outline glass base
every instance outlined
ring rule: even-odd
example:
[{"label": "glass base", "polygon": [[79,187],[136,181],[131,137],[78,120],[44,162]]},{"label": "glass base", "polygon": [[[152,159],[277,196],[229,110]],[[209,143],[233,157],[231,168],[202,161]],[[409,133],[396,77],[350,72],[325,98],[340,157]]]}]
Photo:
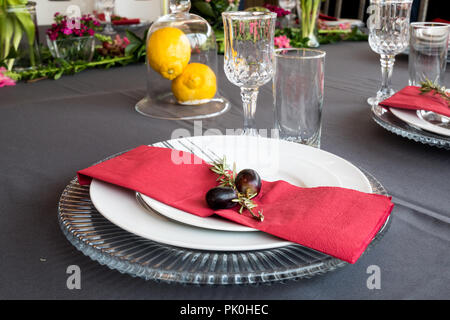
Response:
[{"label": "glass base", "polygon": [[376,97],[371,97],[367,99],[367,103],[371,106],[375,106],[378,105],[381,100],[380,100]]},{"label": "glass base", "polygon": [[171,120],[180,120],[201,119],[213,117],[220,115],[229,110],[230,104],[228,100],[220,96],[212,99],[208,102],[200,105],[181,105],[176,102],[174,96],[170,93],[158,99],[150,99],[149,97],[145,97],[137,103],[135,107],[136,111],[145,116],[153,118]]},{"label": "glass base", "polygon": [[307,145],[313,147],[320,149],[320,135],[316,135],[318,136],[312,137],[312,138],[307,140],[296,137],[280,137],[281,140],[285,140],[291,142]]},{"label": "glass base", "polygon": [[106,25],[101,33],[101,34],[108,35],[115,35],[117,33],[114,29],[111,24],[106,24]]},{"label": "glass base", "polygon": [[388,93],[378,92],[377,91],[377,95],[375,97],[371,97],[367,99],[367,103],[371,106],[375,106],[379,104],[382,101],[392,96],[395,92],[392,88]]}]

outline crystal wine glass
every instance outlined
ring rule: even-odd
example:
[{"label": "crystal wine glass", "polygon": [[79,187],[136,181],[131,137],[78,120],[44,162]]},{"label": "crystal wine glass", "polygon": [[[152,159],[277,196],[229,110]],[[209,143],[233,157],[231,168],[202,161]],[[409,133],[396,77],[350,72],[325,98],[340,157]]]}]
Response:
[{"label": "crystal wine glass", "polygon": [[290,11],[290,14],[286,16],[287,20],[287,27],[292,27],[292,11],[296,5],[296,1],[298,0],[279,0],[278,3],[280,7],[280,8]]},{"label": "crystal wine glass", "polygon": [[112,26],[112,22],[111,20],[113,12],[114,14],[115,0],[98,0],[97,5],[99,10],[104,13],[106,25],[102,33],[108,35],[112,35],[116,33]]},{"label": "crystal wine glass", "polygon": [[409,25],[412,0],[371,0],[367,11],[370,15],[367,21],[367,25],[369,30],[369,44],[372,50],[380,55],[382,79],[381,87],[377,92],[376,97],[372,97],[367,100],[370,105],[375,105],[394,94],[395,92],[391,85],[391,78],[396,55],[402,52],[407,48],[409,40]]},{"label": "crystal wine glass", "polygon": [[241,88],[241,95],[243,103],[244,115],[244,135],[257,135],[257,130],[255,127],[255,117],[257,96],[259,87],[267,83],[272,79],[274,72],[274,34],[276,19],[276,14],[272,12],[249,12],[239,11],[237,12],[226,12],[222,13],[224,25],[225,44],[224,57],[224,71],[229,81]]}]

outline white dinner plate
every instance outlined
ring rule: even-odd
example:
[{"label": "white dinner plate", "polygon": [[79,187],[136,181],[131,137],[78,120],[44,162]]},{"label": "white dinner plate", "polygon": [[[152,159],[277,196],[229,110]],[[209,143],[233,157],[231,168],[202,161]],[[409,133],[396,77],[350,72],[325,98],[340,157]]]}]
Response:
[{"label": "white dinner plate", "polygon": [[[176,222],[157,213],[145,209],[136,201],[135,192],[93,179],[90,188],[91,200],[98,211],[110,221],[125,230],[147,239],[166,244],[200,250],[235,251],[259,250],[274,248],[288,245],[293,243],[269,235],[262,232],[233,232],[207,229]],[[231,136],[207,136],[193,138],[196,145],[203,147],[214,145],[216,147],[220,145],[235,144],[240,147],[235,150],[240,150],[243,145],[248,147],[244,154],[226,155],[231,159],[239,159],[239,163],[244,167],[261,167],[261,176],[274,180],[272,174],[278,172],[277,165],[272,165],[282,156],[279,150],[285,150],[285,145],[294,150],[289,154],[292,162],[308,159],[309,155],[319,153],[323,155],[324,159],[322,164],[331,170],[340,170],[336,175],[339,180],[338,185],[366,192],[372,192],[369,182],[363,173],[347,161],[324,151],[298,144],[272,139],[268,139],[266,147],[270,146],[269,149],[262,149],[260,143],[256,144],[254,138],[250,138]],[[286,172],[285,176],[277,178],[293,181],[299,178],[294,173]],[[296,185],[302,185],[302,181],[307,181],[314,178],[302,178]],[[270,157],[263,159],[264,153]],[[314,171],[309,174],[314,177]]]},{"label": "white dinner plate", "polygon": [[417,111],[413,110],[409,110],[396,108],[390,108],[389,110],[397,117],[405,122],[421,129],[441,135],[446,136],[450,136],[450,130],[437,125],[435,125],[423,119],[417,115]]},{"label": "white dinner plate", "polygon": [[[211,162],[210,157],[221,157],[225,155],[230,168],[234,162],[238,171],[247,168],[255,169],[265,181],[271,181],[283,179],[294,185],[302,187],[335,186],[356,189],[363,192],[371,192],[370,185],[365,176],[355,167],[348,162],[327,152],[300,144],[296,144],[280,140],[261,138],[246,138],[261,155],[252,159],[255,151],[248,152],[249,144],[243,141],[243,137],[237,136],[215,136],[211,137],[192,137],[188,139],[177,139],[155,144],[156,146],[169,147],[179,150],[190,151],[206,161]],[[155,211],[169,218],[186,224],[209,229],[240,232],[245,231],[259,231],[216,216],[203,218],[170,206],[139,193],[142,200]],[[353,180],[346,179],[347,174],[361,180],[361,184],[355,184]],[[259,161],[260,157],[271,161]]]}]

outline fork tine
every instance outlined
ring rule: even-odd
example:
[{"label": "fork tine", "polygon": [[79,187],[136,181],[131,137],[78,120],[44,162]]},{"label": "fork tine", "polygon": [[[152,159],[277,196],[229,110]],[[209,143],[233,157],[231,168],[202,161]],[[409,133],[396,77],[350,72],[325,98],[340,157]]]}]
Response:
[{"label": "fork tine", "polygon": [[184,140],[188,142],[203,154],[209,160],[213,163],[218,162],[219,162],[221,158],[218,156],[211,150],[207,148],[202,148],[189,139]]},{"label": "fork tine", "polygon": [[[194,149],[194,147],[197,152],[197,155],[203,155],[202,158],[206,158],[210,163],[214,163],[220,161],[221,159],[216,153],[208,148],[202,148],[186,137],[185,139],[181,140],[177,140],[177,144],[178,144],[183,148],[178,148],[174,145],[168,141],[164,141],[157,143],[153,144],[155,145],[159,144],[171,149],[181,150],[184,151],[188,151],[191,153],[195,154]],[[185,142],[189,144],[189,146],[185,144]]]}]

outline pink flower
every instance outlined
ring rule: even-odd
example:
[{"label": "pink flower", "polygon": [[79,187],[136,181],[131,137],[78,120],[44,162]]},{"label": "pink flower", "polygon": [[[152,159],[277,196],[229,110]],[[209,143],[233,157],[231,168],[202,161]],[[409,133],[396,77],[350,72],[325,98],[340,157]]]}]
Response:
[{"label": "pink flower", "polygon": [[291,48],[290,43],[290,39],[285,35],[281,36],[279,36],[274,38],[274,45],[278,48]]},{"label": "pink flower", "polygon": [[285,10],[278,6],[269,4],[265,4],[264,7],[272,12],[275,12],[277,15],[277,17],[283,17],[291,13],[289,10]]},{"label": "pink flower", "polygon": [[16,84],[14,80],[5,75],[4,74],[5,71],[7,71],[6,68],[2,67],[0,67],[0,87],[8,86],[12,86]]},{"label": "pink flower", "polygon": [[66,35],[68,35],[72,34],[72,30],[66,27],[66,28],[63,29],[63,33]]},{"label": "pink flower", "polygon": [[114,44],[122,49],[125,49],[128,45],[130,42],[128,38],[126,37],[122,38],[117,34],[114,41]]}]

